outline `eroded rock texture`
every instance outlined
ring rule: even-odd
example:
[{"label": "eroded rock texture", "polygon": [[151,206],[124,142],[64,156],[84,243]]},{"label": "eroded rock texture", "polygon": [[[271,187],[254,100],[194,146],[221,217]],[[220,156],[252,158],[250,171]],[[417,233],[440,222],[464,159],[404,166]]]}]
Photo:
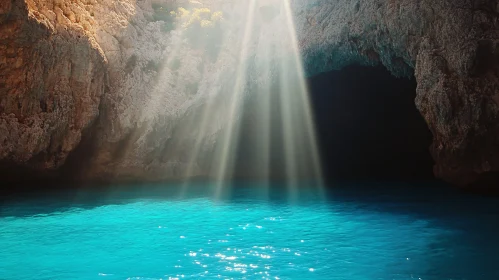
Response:
[{"label": "eroded rock texture", "polygon": [[[249,3],[218,0],[192,1],[142,0],[98,1],[87,0],[67,1],[7,0],[0,3],[0,159],[43,169],[59,167],[85,136],[84,146],[93,153],[79,152],[90,160],[85,173],[89,178],[134,178],[163,179],[181,176],[188,167],[192,176],[210,174],[210,164],[202,155],[191,167],[189,154],[196,145],[198,154],[208,155],[216,149],[219,136],[229,122],[223,110],[216,110],[234,90],[238,66],[242,63],[251,65],[245,73],[248,83],[262,84],[273,78],[275,64],[264,69],[257,61],[269,61],[274,64],[293,55],[292,38],[279,38],[289,32],[288,9],[282,0],[261,0],[255,2],[252,35],[244,39]],[[311,1],[291,0],[289,6],[296,32],[296,42],[303,57],[306,73],[310,75],[356,63],[371,65],[383,64],[395,75],[416,77],[418,85],[416,104],[434,135],[431,151],[436,162],[435,173],[439,177],[457,184],[467,185],[499,170],[499,130],[497,117],[499,100],[498,63],[498,2],[494,0],[389,1],[383,0],[315,0]],[[210,13],[221,12],[224,17],[201,33],[206,39],[198,40],[179,24],[173,27],[168,17],[158,12],[158,6],[172,11],[178,7],[210,9]],[[209,99],[219,101],[207,122],[201,108]],[[188,127],[203,122],[203,137]],[[90,134],[85,130],[98,118]]]},{"label": "eroded rock texture", "polygon": [[464,0],[460,1],[338,1],[334,4],[321,1],[304,9],[305,17],[301,17],[300,30],[302,45],[307,45],[307,41],[314,37],[310,56],[306,59],[309,71],[313,73],[324,69],[340,67],[354,62],[383,64],[396,75],[409,75],[413,70],[418,84],[416,104],[434,135],[431,151],[436,163],[434,170],[437,176],[458,185],[467,185],[498,170],[499,153],[497,147],[499,133],[497,120],[499,84],[498,75],[498,10],[498,1]]},{"label": "eroded rock texture", "polygon": [[41,1],[40,3],[8,0],[0,2],[0,160],[9,163],[29,166],[38,169],[54,169],[61,166],[70,152],[79,144],[83,132],[89,127],[99,114],[99,103],[105,89],[106,71],[106,62],[102,52],[80,24],[71,22],[66,16],[76,21],[75,15],[65,14],[55,3],[50,11],[41,9],[43,5],[53,5]]}]

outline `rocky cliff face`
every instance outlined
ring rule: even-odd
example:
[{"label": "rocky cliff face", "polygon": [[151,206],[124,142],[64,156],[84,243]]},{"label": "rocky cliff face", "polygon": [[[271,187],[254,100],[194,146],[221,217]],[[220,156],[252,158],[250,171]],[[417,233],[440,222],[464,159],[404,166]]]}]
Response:
[{"label": "rocky cliff face", "polygon": [[[104,93],[106,80],[106,60],[98,45],[85,28],[85,21],[79,18],[78,24],[74,15],[65,14],[57,5],[8,0],[0,3],[0,159],[15,164],[28,165],[37,169],[54,169],[61,166],[70,152],[79,144],[83,133],[99,115],[99,106],[101,97]],[[51,9],[43,9],[40,5],[49,5]]]},{"label": "rocky cliff face", "polygon": [[[314,49],[313,59],[307,59],[309,69],[313,72],[349,64],[353,62],[382,63],[396,75],[408,75],[413,68],[418,85],[416,103],[434,136],[431,151],[436,163],[434,168],[436,176],[459,185],[467,185],[490,175],[498,169],[497,136],[497,124],[498,64],[498,1],[385,1],[346,1],[342,3],[315,6],[316,14],[305,21],[298,25],[304,28],[298,32],[305,40],[312,34],[318,35]],[[322,32],[318,31],[314,24],[320,26]]]},{"label": "rocky cliff face", "polygon": [[[282,0],[256,0],[255,6],[237,1],[162,1],[138,0],[102,1],[83,0],[71,1],[8,0],[0,3],[0,160],[44,170],[58,168],[85,138],[81,146],[91,147],[92,154],[82,153],[90,160],[85,175],[94,178],[124,177],[158,179],[181,177],[188,169],[190,175],[206,175],[211,172],[209,154],[220,148],[220,137],[230,125],[224,103],[238,85],[238,74],[244,73],[247,84],[264,84],[274,77],[279,59],[291,59],[295,50],[292,42],[296,40],[308,75],[357,63],[371,65],[383,64],[395,75],[416,77],[418,85],[416,104],[434,135],[431,151],[436,162],[435,175],[457,184],[468,185],[499,170],[498,127],[499,82],[498,68],[499,8],[497,0],[389,1],[382,0],[290,1],[289,11]],[[192,33],[192,22],[197,20],[197,28],[205,28]],[[188,128],[201,123],[202,133]],[[289,13],[293,14],[294,30],[290,29]],[[200,157],[192,159],[190,153],[194,148]],[[247,65],[245,72],[237,71],[240,64]],[[249,20],[253,23],[249,34],[246,24]],[[269,66],[262,65],[259,61],[271,61]]]}]

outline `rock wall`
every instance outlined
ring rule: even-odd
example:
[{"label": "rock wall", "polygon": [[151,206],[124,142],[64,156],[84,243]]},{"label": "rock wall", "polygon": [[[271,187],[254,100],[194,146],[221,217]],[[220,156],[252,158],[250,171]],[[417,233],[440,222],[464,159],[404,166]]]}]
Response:
[{"label": "rock wall", "polygon": [[[131,0],[109,1],[80,0],[74,1],[9,0],[0,4],[0,138],[0,160],[42,169],[58,168],[86,135],[83,145],[93,153],[82,153],[90,159],[84,175],[91,178],[136,178],[159,179],[181,177],[187,168],[192,176],[209,174],[211,163],[205,159],[216,149],[221,135],[230,123],[224,101],[235,92],[238,65],[246,64],[246,83],[266,83],[275,76],[278,61],[292,58],[295,50],[291,41],[295,40],[303,58],[306,73],[310,75],[356,63],[371,65],[384,64],[395,76],[416,76],[418,84],[416,104],[434,135],[432,150],[436,176],[457,184],[467,185],[499,170],[498,129],[498,4],[497,0],[388,1],[384,0],[315,0],[311,1],[289,0],[289,11],[282,0],[259,0],[252,9],[249,3],[222,0],[204,1]],[[199,26],[209,26],[201,34],[207,38],[199,39],[188,32],[195,9],[209,8],[211,22],[201,22]],[[188,20],[172,22],[169,13],[180,7],[189,11]],[[202,136],[188,128],[203,122]],[[189,154],[195,147],[202,156],[193,161]],[[208,122],[203,111],[209,101],[211,114]],[[250,36],[245,36],[249,19],[253,25]],[[271,64],[266,68],[258,61],[266,61]],[[296,38],[290,37],[290,30],[296,31]],[[217,11],[224,15],[216,20]],[[248,17],[248,11],[254,11],[253,17]],[[293,15],[293,22],[289,21],[288,13]]]},{"label": "rock wall", "polygon": [[[498,170],[498,103],[499,83],[498,76],[499,2],[494,0],[472,0],[450,1],[337,1],[327,4],[325,0],[308,4],[303,9],[306,16],[296,18],[309,72],[314,73],[327,69],[340,67],[357,62],[368,64],[382,63],[396,75],[410,75],[413,70],[418,84],[416,104],[434,135],[434,140],[430,149],[435,160],[435,175],[457,185],[468,185],[489,176]],[[306,46],[312,46],[308,54]]]},{"label": "rock wall", "polygon": [[[55,169],[61,166],[70,152],[79,144],[83,133],[99,115],[100,98],[104,94],[106,79],[106,59],[96,43],[85,29],[85,24],[70,22],[69,17],[76,21],[74,15],[65,14],[57,5],[51,6],[51,10],[43,9],[31,1],[16,1],[6,0],[0,4],[0,160],[11,164],[27,165],[36,169]],[[38,5],[50,5],[43,0]]]}]

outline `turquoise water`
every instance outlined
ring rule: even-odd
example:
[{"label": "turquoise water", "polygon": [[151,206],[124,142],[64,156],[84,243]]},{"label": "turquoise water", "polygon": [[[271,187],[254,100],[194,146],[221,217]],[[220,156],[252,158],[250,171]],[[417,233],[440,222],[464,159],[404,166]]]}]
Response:
[{"label": "turquoise water", "polygon": [[180,197],[175,186],[116,188],[105,191],[83,191],[13,197],[4,202],[0,209],[0,279],[288,279],[455,279],[499,279],[499,204],[497,199],[463,196],[447,190],[441,192],[400,188],[379,189],[375,187],[341,188],[328,194],[324,199],[311,190],[302,190],[295,200],[289,200],[286,191],[279,189],[270,193],[261,188],[243,186],[219,199],[212,199],[210,188],[188,190]]}]

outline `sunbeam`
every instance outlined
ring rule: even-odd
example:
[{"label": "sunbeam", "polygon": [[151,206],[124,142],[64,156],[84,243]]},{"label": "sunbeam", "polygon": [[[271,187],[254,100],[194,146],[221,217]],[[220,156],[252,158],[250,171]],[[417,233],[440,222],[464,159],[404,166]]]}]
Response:
[{"label": "sunbeam", "polygon": [[286,24],[291,40],[291,44],[294,54],[294,62],[296,66],[296,70],[299,76],[298,80],[300,92],[301,102],[305,115],[303,119],[305,122],[305,126],[307,133],[308,141],[311,149],[313,164],[315,173],[315,178],[318,182],[319,190],[323,192],[323,177],[316,137],[315,125],[314,124],[308,92],[305,81],[305,75],[297,39],[296,36],[296,30],[290,5],[289,0],[283,0],[284,2],[287,23]]},{"label": "sunbeam", "polygon": [[229,123],[222,140],[222,151],[220,155],[221,162],[217,172],[217,189],[214,197],[219,197],[225,182],[231,178],[227,177],[233,175],[229,172],[233,169],[235,152],[238,139],[239,130],[239,124],[236,119],[240,110],[241,106],[246,79],[246,68],[247,50],[251,37],[253,29],[253,24],[255,5],[255,1],[251,1],[249,5],[248,12],[246,18],[246,22],[242,44],[238,62],[238,67],[236,73],[236,81],[232,93],[228,115]]},{"label": "sunbeam", "polygon": [[290,76],[288,74],[288,68],[285,62],[281,59],[280,64],[280,77],[279,82],[280,86],[279,93],[281,109],[281,117],[283,126],[282,130],[284,135],[284,145],[286,173],[286,183],[289,190],[290,197],[293,201],[296,197],[296,191],[298,179],[297,176],[297,162],[296,149],[298,148],[295,142],[295,124],[293,116],[297,112],[292,112],[297,109],[293,107],[293,99],[294,91],[289,85],[292,81]]},{"label": "sunbeam", "polygon": [[[191,179],[197,175],[194,171],[198,162],[203,143],[206,139],[209,130],[208,128],[210,120],[211,122],[216,114],[220,114],[219,110],[223,107],[219,104],[222,97],[221,89],[218,87],[218,83],[222,80],[219,74],[209,81],[203,92],[205,101],[201,106],[201,113],[199,118],[192,118],[190,128],[195,128],[196,133],[194,135],[194,145],[192,149],[188,151],[187,158],[187,167],[183,173],[183,178],[184,182],[181,188],[181,196],[183,196],[187,187],[191,182]],[[215,67],[223,67],[224,61],[219,58],[215,63]],[[222,46],[227,46],[230,40],[227,36],[223,38]]]},{"label": "sunbeam", "polygon": [[262,90],[263,97],[260,103],[262,107],[262,113],[260,116],[260,128],[262,131],[261,137],[259,137],[261,148],[261,160],[262,164],[260,169],[261,175],[265,189],[268,195],[270,185],[271,167],[270,161],[271,149],[271,104],[272,100],[271,96],[272,92],[270,77],[271,46],[265,44],[261,44],[263,61],[261,63],[264,76],[258,88]]},{"label": "sunbeam", "polygon": [[[180,29],[176,30],[177,34],[177,39],[174,43],[172,49],[168,52],[167,57],[164,63],[160,63],[160,67],[158,75],[158,83],[161,82],[161,85],[164,85],[168,83],[175,86],[179,84],[180,75],[176,76],[177,77],[173,76],[170,69],[171,69],[175,61],[183,58],[179,54],[183,45],[182,34],[184,30]],[[162,115],[157,113],[163,103],[164,100],[170,96],[165,93],[165,88],[160,87],[160,85],[157,85],[153,91],[147,103],[142,109],[140,117],[140,121],[145,121],[149,120],[155,116]],[[174,87],[169,90],[173,91]]]},{"label": "sunbeam", "polygon": [[[263,1],[255,0],[240,4],[241,17],[227,21],[225,27],[228,33],[221,37],[219,43],[223,57],[218,56],[211,65],[219,71],[203,71],[202,75],[210,74],[209,80],[203,77],[193,101],[184,100],[183,108],[190,108],[181,123],[175,124],[174,136],[163,150],[166,157],[169,152],[180,156],[177,174],[183,181],[179,194],[184,195],[189,183],[199,175],[216,180],[214,196],[219,198],[227,185],[237,178],[256,179],[268,188],[272,182],[284,181],[291,196],[296,199],[301,182],[313,180],[322,187],[322,175],[312,116],[301,58],[297,41],[289,0]],[[166,86],[168,90],[180,90],[177,84],[185,84],[180,75],[173,75],[171,69],[175,61],[183,59],[185,41],[179,39],[173,46],[159,74],[158,86]],[[142,120],[149,120],[148,115],[159,109],[164,102],[179,102],[169,95],[162,95],[159,88],[152,95],[142,112]],[[202,36],[204,31],[197,30],[198,43],[209,39]],[[241,138],[241,133],[248,129],[247,124],[255,129]],[[180,36],[186,26],[177,28]],[[254,115],[246,120],[246,111]],[[213,145],[212,152],[206,146]]]}]

